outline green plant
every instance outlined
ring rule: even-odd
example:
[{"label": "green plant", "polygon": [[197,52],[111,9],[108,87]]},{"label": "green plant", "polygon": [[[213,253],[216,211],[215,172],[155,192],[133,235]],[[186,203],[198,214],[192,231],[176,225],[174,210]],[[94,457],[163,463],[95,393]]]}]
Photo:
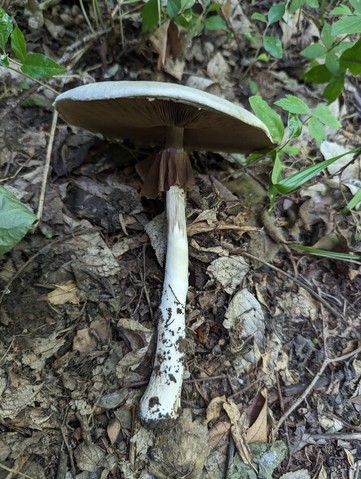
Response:
[{"label": "green plant", "polygon": [[312,83],[326,84],[322,95],[330,102],[334,101],[342,92],[344,87],[345,77],[347,72],[355,76],[361,74],[361,38],[355,41],[355,34],[361,33],[361,4],[359,0],[348,0],[350,7],[342,3],[331,10],[329,14],[330,18],[338,18],[332,25],[323,20],[322,28],[320,32],[320,41],[316,43],[312,43],[301,51],[301,55],[310,60],[310,64],[311,68],[305,73],[305,80]]},{"label": "green plant", "polygon": [[[11,18],[4,9],[0,8],[0,65],[9,69],[20,73],[26,77],[33,79],[43,85],[38,79],[50,77],[65,72],[65,68],[61,66],[43,54],[37,53],[28,53],[25,39],[23,34],[18,26],[14,27],[13,22]],[[4,188],[0,187],[0,254],[4,254],[15,246],[25,235],[32,225],[37,220],[36,216],[9,192]],[[17,60],[10,57],[7,52],[9,45]]]},{"label": "green plant", "polygon": [[[204,29],[213,30],[227,30],[227,25],[222,17],[216,13],[221,10],[222,4],[217,2],[213,3],[209,0],[201,3],[194,0],[169,0],[164,8],[159,0],[148,0],[142,11],[142,31],[147,32],[162,24],[167,19],[173,20],[176,24],[186,29],[191,38],[200,34]],[[194,7],[196,6],[200,9],[200,14]]]},{"label": "green plant", "polygon": [[32,212],[11,193],[6,189],[0,186],[0,256],[10,250],[23,238],[37,218]]},{"label": "green plant", "polygon": [[[66,72],[64,67],[58,64],[45,55],[38,53],[28,53],[25,38],[22,32],[18,26],[15,27],[11,18],[4,9],[0,8],[0,66],[8,68],[14,71],[22,73],[26,77],[36,80],[49,77]],[[16,59],[11,58],[6,51],[9,45],[16,58]]]},{"label": "green plant", "polygon": [[[287,153],[297,153],[290,143],[301,135],[303,126],[307,126],[310,136],[320,145],[326,138],[325,126],[332,128],[340,128],[340,123],[332,114],[327,105],[319,104],[313,112],[304,101],[294,95],[288,95],[274,103],[288,113],[287,134],[280,116],[260,96],[254,96],[250,98],[251,107],[257,116],[266,124],[275,140],[280,145],[269,153],[273,161],[273,166],[270,177],[269,197],[272,210],[278,194],[287,194],[299,188],[307,182],[311,180],[344,155],[339,155],[310,166],[286,177],[281,176],[284,168],[283,156]],[[344,206],[343,213],[347,213],[361,201],[361,193],[359,192]],[[352,153],[356,156],[361,154],[361,147],[357,147],[346,154]],[[263,152],[250,155],[250,161],[258,158]]]},{"label": "green plant", "polygon": [[[251,19],[261,22],[265,24],[265,28],[262,34],[261,44],[258,49],[255,55],[255,60],[267,60],[264,54],[260,54],[262,46],[264,50],[273,57],[280,60],[283,56],[283,47],[281,39],[275,35],[267,35],[270,26],[275,23],[281,20],[285,12],[286,8],[286,3],[277,3],[272,6],[268,11],[267,16],[262,14],[263,13],[256,12],[252,14]],[[252,36],[249,36],[249,39],[252,39]]]},{"label": "green plant", "polygon": [[[280,60],[283,56],[283,47],[281,39],[276,35],[268,35],[270,26],[282,20],[286,12],[294,14],[311,8],[313,13],[306,16],[316,17],[313,24],[319,25],[320,37],[318,42],[313,42],[301,51],[300,55],[310,61],[308,69],[303,76],[306,82],[320,84],[326,84],[323,93],[324,98],[330,103],[340,96],[344,87],[345,77],[348,72],[355,77],[361,73],[361,38],[357,39],[355,35],[361,33],[361,4],[359,0],[353,0],[343,1],[329,12],[326,12],[326,1],[322,1],[320,6],[318,0],[293,0],[287,4],[282,2],[272,5],[266,15],[256,11],[251,17],[252,20],[262,22],[265,26],[260,39],[254,33],[248,32],[244,34],[253,44],[258,44],[254,59],[247,71],[247,73],[256,60],[269,61],[269,56]],[[325,20],[326,16],[331,22]]]}]

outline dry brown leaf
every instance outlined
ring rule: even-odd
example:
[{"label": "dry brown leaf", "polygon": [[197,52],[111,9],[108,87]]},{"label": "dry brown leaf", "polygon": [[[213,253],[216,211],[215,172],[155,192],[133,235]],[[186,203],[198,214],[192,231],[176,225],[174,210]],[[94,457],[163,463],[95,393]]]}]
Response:
[{"label": "dry brown leaf", "polygon": [[218,418],[222,409],[223,409],[223,405],[226,400],[226,396],[220,396],[211,400],[209,404],[208,405],[206,413],[206,419],[207,423],[214,420]]},{"label": "dry brown leaf", "polygon": [[71,280],[56,285],[56,288],[47,295],[47,299],[51,304],[56,305],[61,305],[67,303],[75,304],[79,304],[78,289],[75,281]]},{"label": "dry brown leaf", "polygon": [[94,472],[97,468],[103,466],[105,458],[105,453],[102,448],[94,444],[89,444],[83,443],[75,449],[74,454],[75,459],[78,467],[82,471]]},{"label": "dry brown leaf", "polygon": [[97,341],[95,337],[90,334],[90,330],[89,328],[85,328],[77,331],[76,335],[73,340],[73,351],[85,352],[90,352],[95,350],[97,346]]},{"label": "dry brown leaf", "polygon": [[159,56],[157,65],[159,71],[162,67],[164,65],[167,53],[167,44],[168,28],[170,23],[169,19],[159,27],[149,39],[154,48]]},{"label": "dry brown leaf", "polygon": [[221,256],[225,256],[230,253],[222,247],[221,246],[209,247],[210,248],[200,246],[196,240],[192,239],[191,238],[190,245],[191,247],[200,252],[214,253],[217,254]]},{"label": "dry brown leaf", "polygon": [[246,442],[245,437],[247,427],[248,427],[246,415],[241,415],[239,410],[236,404],[232,400],[228,400],[224,403],[223,407],[227,414],[231,422],[231,433],[237,450],[240,456],[245,464],[252,465],[252,457],[249,449]]},{"label": "dry brown leaf", "polygon": [[169,74],[180,80],[182,77],[185,65],[185,61],[178,58],[183,48],[183,40],[177,26],[172,22],[168,20],[159,27],[150,38],[150,41],[158,54],[159,55],[157,64],[158,70],[162,69]]},{"label": "dry brown leaf", "polygon": [[226,419],[225,420],[216,422],[210,429],[208,432],[208,443],[211,448],[226,454],[228,447],[229,439],[228,437],[231,426],[230,420]]},{"label": "dry brown leaf", "polygon": [[106,343],[110,341],[111,341],[112,337],[110,324],[108,320],[104,318],[100,319],[97,319],[91,322],[90,327],[90,329],[96,336],[102,343]]},{"label": "dry brown leaf", "polygon": [[107,433],[111,444],[113,445],[116,441],[119,435],[121,428],[121,424],[119,420],[117,419],[112,419],[108,424],[107,429]]},{"label": "dry brown leaf", "polygon": [[[258,405],[258,413],[257,417],[248,430],[246,434],[246,440],[247,444],[256,442],[261,443],[267,443],[267,428],[267,417],[268,413],[267,396],[267,390],[265,389],[257,395],[259,400],[257,401]],[[263,403],[259,410],[260,402]]]},{"label": "dry brown leaf", "polygon": [[234,256],[228,257],[220,257],[213,261],[207,268],[207,274],[212,278],[213,278],[221,284],[225,292],[232,295],[242,282],[249,270],[249,266],[248,265],[242,256]]}]

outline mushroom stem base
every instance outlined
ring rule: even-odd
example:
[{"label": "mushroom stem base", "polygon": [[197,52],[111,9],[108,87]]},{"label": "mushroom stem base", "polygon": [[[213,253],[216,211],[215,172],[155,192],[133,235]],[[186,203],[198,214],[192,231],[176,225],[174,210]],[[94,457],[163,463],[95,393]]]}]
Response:
[{"label": "mushroom stem base", "polygon": [[140,418],[145,422],[173,419],[178,416],[180,408],[180,399],[184,369],[183,358],[184,354],[185,322],[185,308],[188,285],[188,247],[185,212],[185,193],[183,189],[177,186],[171,186],[167,192],[166,197],[167,224],[168,226],[166,263],[162,299],[159,310],[160,315],[159,320],[156,350],[153,371],[147,388],[140,402],[139,411]]}]

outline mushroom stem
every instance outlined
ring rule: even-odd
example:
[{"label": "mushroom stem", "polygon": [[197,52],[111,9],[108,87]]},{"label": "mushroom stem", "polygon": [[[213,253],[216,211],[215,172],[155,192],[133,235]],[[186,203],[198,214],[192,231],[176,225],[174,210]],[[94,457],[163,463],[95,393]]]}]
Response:
[{"label": "mushroom stem", "polygon": [[159,320],[157,342],[153,371],[147,388],[140,402],[139,409],[139,417],[146,422],[173,419],[178,416],[180,408],[180,399],[184,369],[183,358],[185,331],[185,308],[188,285],[188,247],[185,212],[185,191],[178,186],[171,186],[166,194],[167,232],[167,248],[165,272],[162,299],[159,309],[160,316]]},{"label": "mushroom stem", "polygon": [[175,126],[171,126],[166,128],[166,143],[165,148],[171,148],[176,149],[183,150],[184,128]]}]

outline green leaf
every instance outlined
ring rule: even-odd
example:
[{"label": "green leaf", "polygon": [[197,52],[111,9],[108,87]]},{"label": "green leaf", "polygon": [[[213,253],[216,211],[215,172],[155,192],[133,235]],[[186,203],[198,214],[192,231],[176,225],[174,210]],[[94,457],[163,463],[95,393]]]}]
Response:
[{"label": "green leaf", "polygon": [[354,45],[354,42],[348,41],[343,41],[338,44],[335,45],[332,49],[334,53],[339,53],[341,54],[346,50]]},{"label": "green leaf", "polygon": [[339,59],[335,53],[331,52],[330,52],[326,54],[325,61],[326,66],[333,76],[339,76],[341,72]]},{"label": "green leaf", "polygon": [[319,8],[319,4],[318,0],[305,0],[307,5],[312,8],[316,8],[315,9]]},{"label": "green leaf", "polygon": [[361,74],[361,37],[354,45],[354,46],[348,49],[343,52],[340,58],[340,67],[346,70],[348,68],[353,75],[357,75]]},{"label": "green leaf", "polygon": [[1,54],[0,57],[0,66],[7,67],[9,66],[9,60],[7,55],[5,54]]},{"label": "green leaf", "polygon": [[334,37],[332,34],[332,26],[327,23],[325,23],[322,29],[321,34],[321,39],[323,43],[327,50],[331,48],[334,42]]},{"label": "green leaf", "polygon": [[279,181],[275,185],[278,191],[284,194],[287,194],[302,186],[305,183],[309,181],[315,177],[324,170],[331,164],[344,155],[340,155],[329,159],[316,164],[306,168],[290,176]]},{"label": "green leaf", "polygon": [[307,58],[312,59],[313,59],[324,56],[327,52],[326,48],[322,45],[318,43],[315,43],[311,44],[300,52],[301,55]]},{"label": "green leaf", "polygon": [[292,155],[296,156],[300,155],[301,149],[291,145],[286,145],[282,148],[282,152],[285,153],[289,154],[287,155]]},{"label": "green leaf", "polygon": [[[191,9],[194,5],[195,4],[195,0],[181,0],[181,10],[183,11]],[[215,5],[217,5],[216,3]]]},{"label": "green leaf", "polygon": [[250,104],[252,109],[258,118],[262,120],[267,127],[275,143],[279,143],[282,139],[284,135],[284,126],[281,118],[276,111],[275,111],[269,106],[267,102],[263,100],[260,96],[251,96],[249,99]]},{"label": "green leaf", "polygon": [[253,80],[252,79],[248,79],[248,86],[252,94],[252,95],[256,95],[259,92],[259,88],[257,83]]},{"label": "green leaf", "polygon": [[269,60],[269,55],[265,52],[261,53],[260,53],[257,58],[257,61],[268,62]]},{"label": "green leaf", "polygon": [[222,3],[218,3],[217,2],[213,3],[207,8],[207,12],[217,11],[217,10],[221,9],[222,5]]},{"label": "green leaf", "polygon": [[288,9],[291,14],[296,12],[298,10],[303,6],[303,0],[292,0],[288,8]]},{"label": "green leaf", "polygon": [[286,95],[286,98],[283,98],[275,102],[276,105],[289,112],[295,114],[311,114],[311,112],[308,106],[304,101],[297,97],[293,95]]},{"label": "green leaf", "polygon": [[[179,15],[184,14],[186,10],[190,10],[193,6],[195,2],[195,0],[169,0],[167,3],[167,14],[169,18],[173,19]],[[151,28],[154,28],[158,22],[159,20],[159,16],[156,22],[156,24]],[[158,9],[159,3],[156,8]],[[214,4],[215,6],[219,4]]]},{"label": "green leaf", "polygon": [[13,29],[13,25],[11,17],[6,13],[4,9],[0,8],[0,50],[5,51],[6,44],[10,36]]},{"label": "green leaf", "polygon": [[308,129],[311,136],[317,143],[319,145],[327,138],[327,134],[325,129],[323,125],[317,118],[313,117],[309,120],[308,125]]},{"label": "green leaf", "polygon": [[288,129],[289,139],[294,139],[300,136],[302,132],[302,126],[303,126],[301,121],[297,115],[290,113],[288,119]]},{"label": "green leaf", "polygon": [[[142,12],[142,32],[147,32],[155,28],[158,24],[160,19],[159,2],[158,0],[149,0],[144,6]],[[173,4],[178,3],[173,1],[169,2]],[[173,17],[170,15],[171,19]]]},{"label": "green leaf", "polygon": [[263,46],[266,51],[275,58],[280,59],[282,58],[283,54],[283,47],[280,38],[273,36],[265,36],[263,40]]},{"label": "green leaf", "polygon": [[256,12],[252,14],[251,17],[252,20],[260,21],[264,23],[267,23],[267,18],[262,14],[258,12]]},{"label": "green leaf", "polygon": [[355,255],[346,253],[342,253],[331,251],[315,248],[313,247],[294,244],[289,244],[289,246],[298,250],[301,250],[307,253],[336,260],[348,261],[357,263],[361,261],[361,255]]},{"label": "green leaf", "polygon": [[270,25],[282,19],[283,16],[285,12],[285,7],[287,6],[283,3],[277,3],[279,4],[275,4],[269,9],[267,17],[268,17],[268,24]]},{"label": "green leaf", "polygon": [[360,189],[347,204],[342,210],[343,215],[344,214],[347,214],[360,203],[361,203],[361,189]]},{"label": "green leaf", "polygon": [[314,114],[315,117],[328,127],[336,129],[341,127],[341,123],[335,117],[332,113],[328,106],[326,105],[321,104],[315,109]]},{"label": "green leaf", "polygon": [[23,73],[33,78],[45,78],[64,73],[67,71],[63,66],[59,65],[54,61],[42,54],[36,53],[28,53],[24,59],[23,64],[20,69]]},{"label": "green leaf", "polygon": [[12,31],[11,36],[11,47],[14,53],[18,59],[22,62],[23,62],[26,56],[26,42],[23,34],[19,27],[17,27]]},{"label": "green leaf", "polygon": [[303,5],[304,0],[292,0],[288,7],[288,11],[291,13],[294,13],[298,11]]},{"label": "green leaf", "polygon": [[330,103],[331,103],[337,99],[341,94],[343,90],[345,77],[344,78],[344,75],[339,77],[331,79],[327,86],[325,88],[323,92],[323,95],[326,100]]},{"label": "green leaf", "polygon": [[361,4],[360,0],[349,0],[349,2],[353,7],[358,14],[361,14]]},{"label": "green leaf", "polygon": [[13,195],[9,191],[2,187],[0,187],[0,255],[5,253],[12,249],[25,235],[31,226],[37,219],[35,215]]},{"label": "green leaf", "polygon": [[344,5],[340,5],[333,8],[330,12],[330,14],[331,16],[352,15],[352,12],[348,6]]},{"label": "green leaf", "polygon": [[342,34],[352,34],[361,32],[361,15],[353,15],[351,16],[345,17],[339,20],[333,24],[332,29],[332,33],[334,36]]},{"label": "green leaf", "polygon": [[216,15],[206,18],[205,24],[205,28],[209,30],[227,30],[227,25],[225,21],[220,16]]},{"label": "green leaf", "polygon": [[307,72],[305,73],[304,77],[305,81],[312,83],[325,83],[329,81],[332,77],[332,75],[325,65],[318,65],[314,67],[313,67]]},{"label": "green leaf", "polygon": [[277,152],[274,161],[273,167],[271,175],[271,183],[273,184],[277,184],[281,177],[281,175],[283,167],[280,157],[280,156]]}]

